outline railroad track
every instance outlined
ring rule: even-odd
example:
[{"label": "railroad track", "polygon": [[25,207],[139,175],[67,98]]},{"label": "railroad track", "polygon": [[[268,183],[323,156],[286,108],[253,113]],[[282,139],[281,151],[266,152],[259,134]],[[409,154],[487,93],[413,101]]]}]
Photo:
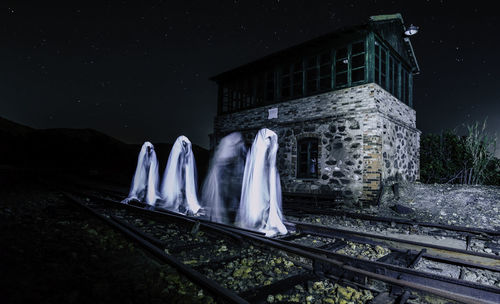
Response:
[{"label": "railroad track", "polygon": [[[133,235],[138,242],[147,243],[148,250],[167,256],[161,259],[173,258],[181,271],[192,271],[187,276],[220,300],[237,303],[271,301],[275,302],[288,301],[311,302],[319,297],[326,298],[331,295],[331,301],[338,301],[340,297],[349,298],[356,297],[362,304],[372,297],[371,303],[383,303],[396,300],[404,304],[408,298],[428,294],[465,303],[500,303],[500,288],[487,286],[464,280],[441,276],[413,269],[421,260],[425,259],[498,273],[498,260],[494,256],[453,250],[409,242],[376,237],[371,235],[296,222],[287,223],[288,229],[296,232],[281,238],[271,239],[261,234],[229,226],[209,222],[199,218],[187,217],[164,210],[149,210],[135,206],[120,204],[114,193],[108,192],[100,196],[85,194],[86,201],[70,195],[70,199],[124,231]],[[381,252],[386,259],[371,260],[350,256],[348,250],[353,244],[364,245]]]}]

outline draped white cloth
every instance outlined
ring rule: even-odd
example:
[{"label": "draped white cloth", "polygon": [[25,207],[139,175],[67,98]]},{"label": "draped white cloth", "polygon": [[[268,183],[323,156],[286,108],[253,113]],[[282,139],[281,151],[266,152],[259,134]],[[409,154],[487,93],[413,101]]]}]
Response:
[{"label": "draped white cloth", "polygon": [[245,159],[246,149],[242,135],[238,132],[234,132],[222,138],[214,153],[202,190],[202,202],[203,206],[206,210],[210,220],[221,223],[231,223],[234,219],[233,215],[238,207],[241,194],[242,181]]},{"label": "draped white cloth", "polygon": [[201,207],[198,200],[196,182],[196,166],[194,156],[192,150],[192,145],[188,138],[184,136],[179,136],[172,147],[163,177],[161,188],[161,194],[164,207],[173,211],[186,213],[190,212],[196,214]]},{"label": "draped white cloth", "polygon": [[250,150],[247,155],[243,179],[243,183],[239,209],[237,214],[236,223],[240,226],[244,228],[257,230],[263,232],[268,236],[272,236],[278,234],[286,234],[287,230],[283,222],[281,188],[279,174],[276,167],[276,158],[278,147],[278,138],[275,132],[265,128],[260,130],[257,134]]},{"label": "draped white cloth", "polygon": [[131,200],[137,200],[146,203],[151,206],[154,206],[156,200],[160,198],[158,191],[158,181],[159,177],[158,168],[158,163],[154,147],[151,143],[146,141],[142,146],[140,153],[139,153],[137,165],[128,197],[122,202],[127,203]]}]

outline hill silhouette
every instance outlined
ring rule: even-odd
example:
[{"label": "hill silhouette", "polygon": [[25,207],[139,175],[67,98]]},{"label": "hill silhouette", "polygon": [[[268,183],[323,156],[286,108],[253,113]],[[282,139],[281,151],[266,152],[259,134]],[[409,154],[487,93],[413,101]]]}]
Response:
[{"label": "hill silhouette", "polygon": [[[19,124],[0,117],[0,165],[18,168],[51,171],[62,171],[85,175],[92,175],[112,178],[125,183],[130,182],[135,169],[138,155],[142,144],[128,144],[96,130],[92,129],[72,129],[68,128],[36,129]],[[205,175],[209,159],[209,151],[193,143],[193,151],[197,163],[199,179]],[[172,145],[169,143],[153,143],[160,163],[160,168],[164,170]]]}]

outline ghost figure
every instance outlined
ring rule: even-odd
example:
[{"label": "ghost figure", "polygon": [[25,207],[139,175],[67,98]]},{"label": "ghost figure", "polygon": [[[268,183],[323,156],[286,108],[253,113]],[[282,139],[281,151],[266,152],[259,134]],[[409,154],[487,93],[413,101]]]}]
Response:
[{"label": "ghost figure", "polygon": [[201,207],[198,201],[196,185],[196,166],[192,150],[192,145],[188,138],[184,136],[179,136],[172,147],[162,182],[161,191],[162,199],[164,203],[164,207],[173,211],[177,212],[197,214]]},{"label": "ghost figure", "polygon": [[276,166],[276,158],[278,147],[278,138],[275,132],[265,128],[259,131],[246,158],[243,180],[241,199],[236,221],[238,225],[244,228],[257,230],[263,232],[268,236],[273,236],[277,234],[286,234],[287,230],[283,222],[283,217],[281,208],[281,193],[280,178]]},{"label": "ghost figure", "polygon": [[122,202],[127,203],[132,200],[135,200],[146,203],[151,206],[154,206],[156,200],[160,198],[158,194],[158,163],[155,151],[153,145],[149,142],[145,142],[142,147],[138,157],[138,161],[136,169],[129,194],[127,198]]},{"label": "ghost figure", "polygon": [[246,149],[241,133],[235,132],[223,137],[216,149],[210,165],[209,172],[203,186],[202,195],[202,204],[208,215],[210,220],[221,223],[230,223],[234,222],[236,211],[239,206],[239,202],[241,195],[242,182],[245,160]]}]

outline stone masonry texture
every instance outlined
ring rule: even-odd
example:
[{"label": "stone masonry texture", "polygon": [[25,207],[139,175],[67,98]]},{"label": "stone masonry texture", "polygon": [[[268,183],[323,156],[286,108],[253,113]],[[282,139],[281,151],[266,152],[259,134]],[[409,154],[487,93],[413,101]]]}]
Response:
[{"label": "stone masonry texture", "polygon": [[[382,183],[388,184],[400,178],[411,182],[419,179],[419,149],[420,131],[416,129],[416,112],[375,83],[371,83],[284,102],[215,117],[214,134],[217,144],[223,136],[236,131],[241,132],[249,145],[253,142],[254,137],[258,130],[265,127],[272,130],[278,134],[279,146],[277,162],[284,192],[315,193],[338,195],[347,200],[374,202]],[[318,164],[319,174],[317,179],[297,179],[297,141],[306,137],[318,138]],[[278,118],[268,119],[268,109],[278,108]]]}]

